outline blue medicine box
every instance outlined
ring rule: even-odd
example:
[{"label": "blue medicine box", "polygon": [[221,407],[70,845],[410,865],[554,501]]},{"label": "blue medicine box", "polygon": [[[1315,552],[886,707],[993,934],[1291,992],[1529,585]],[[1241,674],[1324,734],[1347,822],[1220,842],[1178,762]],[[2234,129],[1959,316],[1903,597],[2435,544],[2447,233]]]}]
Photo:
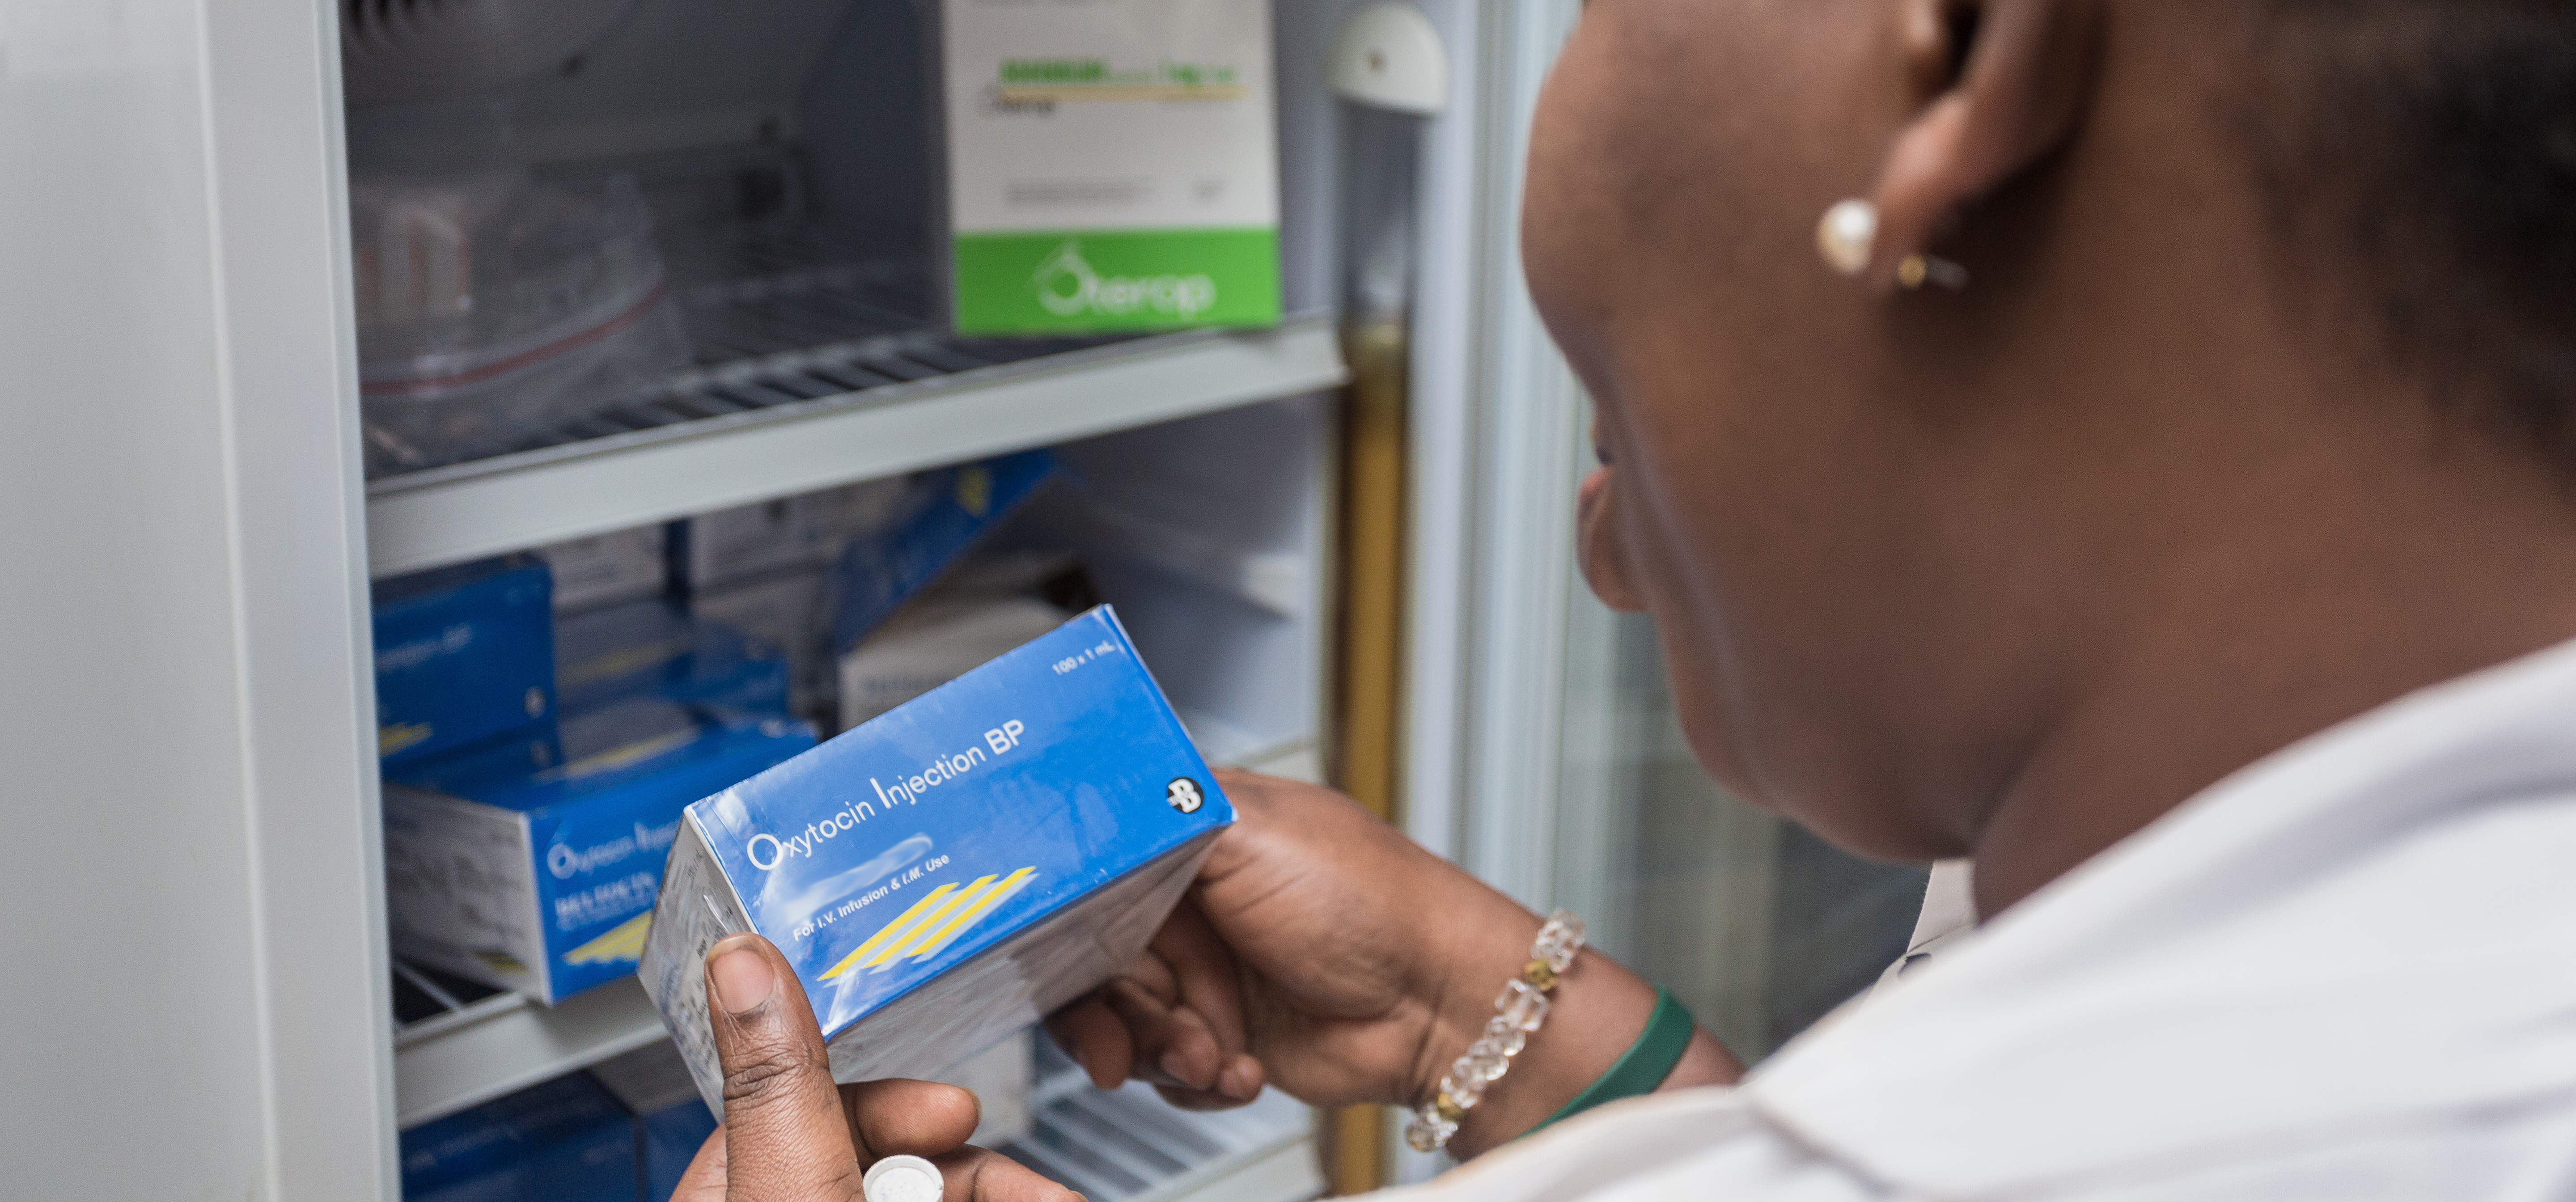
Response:
[{"label": "blue medicine box", "polygon": [[538,724],[555,713],[554,644],[550,573],[542,562],[526,556],[511,556],[383,581],[373,588],[376,681],[380,757],[389,770]]},{"label": "blue medicine box", "polygon": [[588,1076],[577,1072],[404,1132],[400,1140],[403,1196],[407,1202],[518,1202],[541,1198],[551,1202],[635,1202],[640,1182],[634,1121],[608,1092]]},{"label": "blue medicine box", "polygon": [[643,1168],[643,1202],[669,1202],[682,1175],[718,1124],[700,1099],[693,1079],[674,1048],[667,1044],[624,1053],[592,1068],[592,1073],[636,1118]]},{"label": "blue medicine box", "polygon": [[1108,979],[1141,952],[1234,812],[1111,610],[1102,606],[776,768],[691,805],[674,842],[640,972],[711,1109],[722,1109],[700,975],[706,948],[732,931],[757,931],[775,943],[798,973],[830,1045],[834,1075],[843,1081],[928,1074],[989,1046]]},{"label": "blue medicine box", "polygon": [[789,666],[781,650],[720,625],[691,618],[671,602],[648,599],[563,618],[555,633],[555,674],[563,710],[573,712],[647,695],[753,713],[787,714],[789,702]]},{"label": "blue medicine box", "polygon": [[684,1172],[719,1124],[708,1107],[695,1096],[681,1102],[637,1117],[642,1129],[646,1202],[669,1202]]},{"label": "blue medicine box", "polygon": [[813,747],[811,726],[772,716],[741,715],[645,697],[566,717],[559,730],[482,748],[396,775],[385,788],[387,897],[397,955],[552,1003],[634,971],[665,857],[686,805]]},{"label": "blue medicine box", "polygon": [[844,548],[837,566],[837,596],[834,611],[835,647],[846,652],[921,590],[936,580],[1059,471],[1050,452],[1034,450],[972,464],[921,473],[909,481],[911,518],[891,528],[852,539]]}]

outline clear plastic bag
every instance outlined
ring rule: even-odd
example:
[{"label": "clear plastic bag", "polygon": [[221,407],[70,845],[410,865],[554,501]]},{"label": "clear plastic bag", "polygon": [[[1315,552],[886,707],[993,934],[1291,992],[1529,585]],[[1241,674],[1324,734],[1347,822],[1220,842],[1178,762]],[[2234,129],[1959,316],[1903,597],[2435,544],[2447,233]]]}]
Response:
[{"label": "clear plastic bag", "polygon": [[370,476],[425,468],[512,450],[577,417],[630,396],[689,362],[689,346],[653,240],[651,215],[631,177],[615,176],[584,184],[540,182],[521,169],[443,175],[354,179],[351,191],[362,405]]}]

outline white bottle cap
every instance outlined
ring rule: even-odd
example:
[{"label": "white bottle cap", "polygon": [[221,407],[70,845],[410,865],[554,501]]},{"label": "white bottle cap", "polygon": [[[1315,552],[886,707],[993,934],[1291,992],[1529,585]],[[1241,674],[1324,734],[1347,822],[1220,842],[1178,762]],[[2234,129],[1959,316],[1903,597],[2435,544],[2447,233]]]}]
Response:
[{"label": "white bottle cap", "polygon": [[929,1160],[909,1155],[895,1155],[880,1159],[865,1172],[862,1183],[866,1202],[942,1202],[945,1184],[939,1171]]}]

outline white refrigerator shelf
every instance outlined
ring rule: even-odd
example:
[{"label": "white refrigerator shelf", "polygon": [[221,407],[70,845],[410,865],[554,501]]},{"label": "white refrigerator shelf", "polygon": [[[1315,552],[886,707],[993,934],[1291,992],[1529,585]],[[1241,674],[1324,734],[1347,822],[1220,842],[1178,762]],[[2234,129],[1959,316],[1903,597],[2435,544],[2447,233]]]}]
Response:
[{"label": "white refrigerator shelf", "polygon": [[567,539],[1335,387],[1347,378],[1329,314],[1313,313],[1258,331],[1195,331],[1106,342],[960,340],[922,332],[881,334],[752,357],[684,373],[661,391],[564,431],[560,441],[505,455],[388,476],[367,486],[370,572],[384,577]]},{"label": "white refrigerator shelf", "polygon": [[550,1009],[513,992],[500,992],[470,1002],[441,997],[456,1008],[397,1027],[395,1035],[396,1126],[408,1129],[664,1039],[662,1022],[638,983],[631,976],[574,997]]}]

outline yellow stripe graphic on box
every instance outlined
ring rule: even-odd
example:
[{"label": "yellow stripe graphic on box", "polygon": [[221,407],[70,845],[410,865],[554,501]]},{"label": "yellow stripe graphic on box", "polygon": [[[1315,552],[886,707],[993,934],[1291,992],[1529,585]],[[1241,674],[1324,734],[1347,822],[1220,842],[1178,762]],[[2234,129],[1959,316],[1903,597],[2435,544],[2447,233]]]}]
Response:
[{"label": "yellow stripe graphic on box", "polygon": [[948,923],[921,943],[913,959],[926,959],[940,950],[997,904],[1023,886],[1034,873],[1034,866],[1018,870],[971,904],[959,910]]},{"label": "yellow stripe graphic on box", "polygon": [[907,933],[916,918],[956,888],[953,883],[940,885],[872,936],[859,947],[825,973],[818,979],[829,980],[845,974],[855,968],[863,958],[880,949],[886,942],[899,934]]},{"label": "yellow stripe graphic on box", "polygon": [[590,941],[565,953],[564,960],[569,964],[579,965],[617,961],[631,962],[638,961],[648,935],[652,916],[649,911],[622,923]]},{"label": "yellow stripe graphic on box", "polygon": [[628,744],[541,772],[534,779],[547,783],[580,779],[624,768],[690,743],[701,737],[705,732],[694,726],[677,731]]},{"label": "yellow stripe graphic on box", "polygon": [[388,756],[426,741],[434,733],[430,723],[399,723],[380,727],[379,738],[379,756]]},{"label": "yellow stripe graphic on box", "polygon": [[866,962],[870,968],[883,965],[901,956],[922,935],[937,928],[948,915],[989,887],[997,878],[991,874],[976,880],[963,891],[951,897],[937,910],[928,915],[911,931],[891,943]]}]

